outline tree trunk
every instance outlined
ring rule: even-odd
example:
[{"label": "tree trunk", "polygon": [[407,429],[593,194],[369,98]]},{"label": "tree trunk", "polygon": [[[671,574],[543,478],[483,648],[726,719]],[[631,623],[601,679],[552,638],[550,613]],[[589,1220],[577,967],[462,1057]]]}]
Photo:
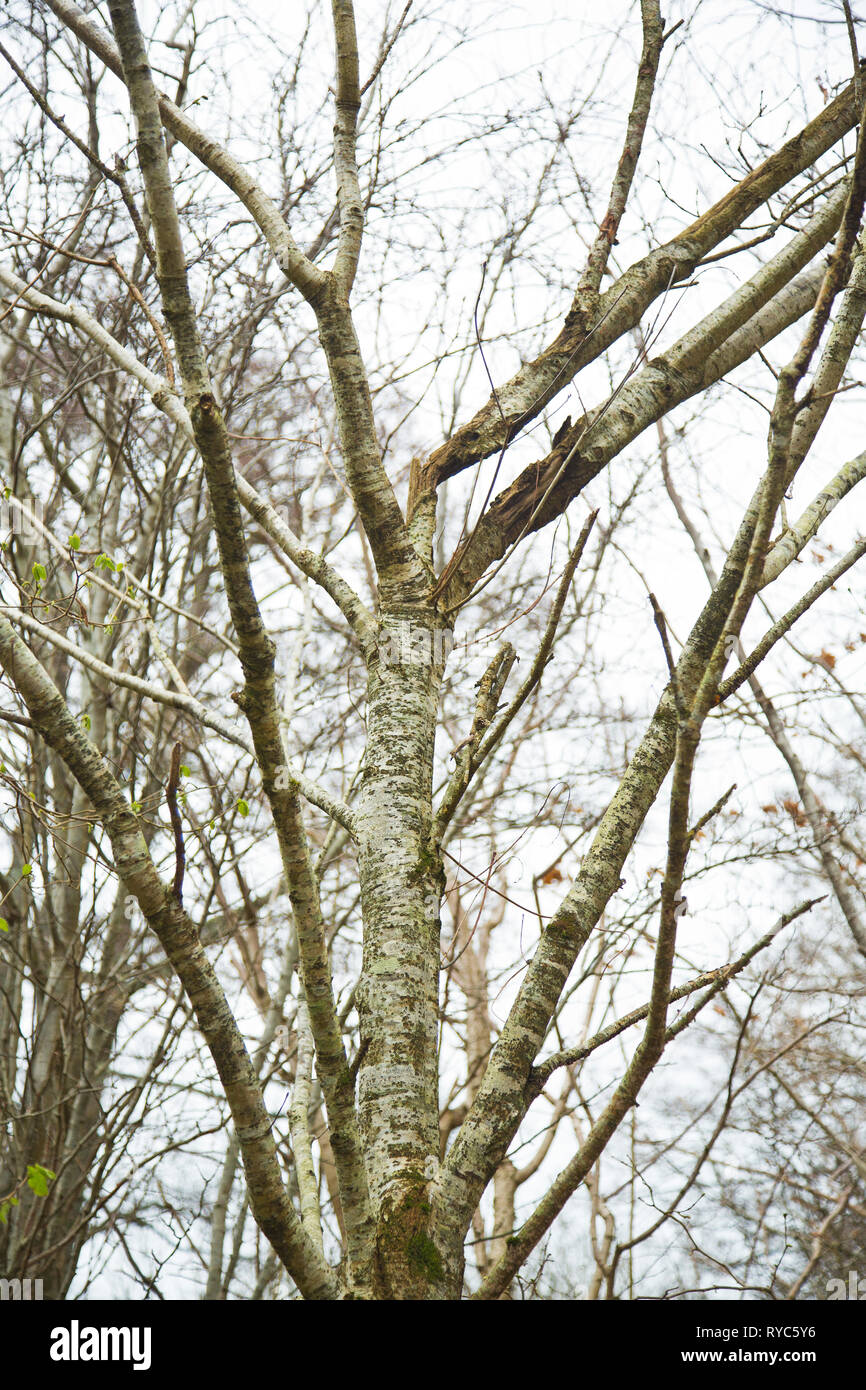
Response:
[{"label": "tree trunk", "polygon": [[361,1046],[358,1100],[376,1228],[380,1297],[399,1299],[439,1298],[460,1273],[461,1253],[437,1250],[428,1232],[428,1190],[438,1168],[439,1145],[437,1079],[440,900],[445,885],[441,859],[431,840],[433,755],[438,699],[448,634],[431,603],[396,605],[381,610],[378,655],[369,663],[367,749],[358,815],[360,878],[365,927],[363,971],[358,994]]}]

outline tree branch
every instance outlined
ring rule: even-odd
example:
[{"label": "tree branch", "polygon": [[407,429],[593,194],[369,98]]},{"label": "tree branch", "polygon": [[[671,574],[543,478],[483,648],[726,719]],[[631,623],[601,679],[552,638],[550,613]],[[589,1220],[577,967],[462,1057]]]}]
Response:
[{"label": "tree branch", "polygon": [[[233,156],[208,134],[203,131],[162,92],[157,97],[161,120],[172,134],[238,197],[262,232],[283,271],[308,301],[313,302],[325,283],[325,272],[313,265],[295,244],[285,220],[272,200]],[[117,46],[103,29],[94,23],[70,0],[45,0],[53,13],[117,77],[124,81],[121,57]]]},{"label": "tree branch", "polygon": [[0,665],[20,693],[43,740],[59,754],[92,803],[110,839],[117,869],[125,887],[136,899],[149,926],[155,932],[190,1001],[222,1082],[241,1146],[250,1200],[258,1223],[306,1299],[339,1299],[342,1294],[334,1274],[308,1239],[292,1207],[283,1182],[272,1133],[272,1126],[249,1055],[215,972],[205,954],[196,927],[156,872],[136,817],[97,749],[90,743],[48,675],[17,635],[6,618],[0,615]]},{"label": "tree branch", "polygon": [[576,301],[586,310],[594,309],[601,283],[628,199],[641,150],[651,105],[664,38],[659,0],[641,0],[641,14],[643,34],[642,50],[631,111],[629,116],[625,141],[611,188],[608,207],[588,256],[586,266],[578,286]]},{"label": "tree branch", "polygon": [[548,402],[568,385],[575,375],[639,322],[649,305],[672,285],[688,277],[704,256],[733,232],[772,195],[808,168],[856,124],[860,115],[852,83],[810,123],[675,238],[634,264],[599,298],[595,312],[587,322],[579,303],[574,302],[559,334],[538,357],[524,365],[471,420],[430,456],[424,472],[424,489],[434,490],[441,482],[498,451],[541,412]]},{"label": "tree branch", "polygon": [[332,13],[336,52],[336,121],[334,131],[334,153],[340,223],[337,252],[334,264],[334,276],[343,294],[348,298],[354,281],[360,252],[364,220],[356,157],[356,129],[361,100],[357,40],[353,0],[332,0]]}]

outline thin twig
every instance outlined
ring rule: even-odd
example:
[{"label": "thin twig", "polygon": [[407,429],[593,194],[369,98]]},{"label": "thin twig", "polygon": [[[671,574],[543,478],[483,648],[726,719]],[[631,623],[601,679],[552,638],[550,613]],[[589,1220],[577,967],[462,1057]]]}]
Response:
[{"label": "thin twig", "polygon": [[166,789],[166,797],[174,834],[176,867],[173,883],[173,892],[178,904],[182,907],[182,890],[186,859],[181,819],[177,799],[180,775],[181,742],[176,742],[173,747],[171,759],[169,779]]}]

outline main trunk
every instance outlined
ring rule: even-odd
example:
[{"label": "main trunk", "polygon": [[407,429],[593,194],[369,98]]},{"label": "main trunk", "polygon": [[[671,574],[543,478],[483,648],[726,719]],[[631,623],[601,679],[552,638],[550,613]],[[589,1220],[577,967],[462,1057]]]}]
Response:
[{"label": "main trunk", "polygon": [[367,747],[358,817],[360,878],[364,924],[363,972],[358,994],[362,1059],[359,1074],[358,1100],[372,1202],[376,1216],[378,1295],[396,1299],[442,1298],[454,1280],[459,1254],[437,1250],[428,1233],[428,1192],[438,1164],[438,1014],[439,908],[444,879],[440,858],[430,844],[434,742],[445,642],[441,619],[430,605],[387,607],[379,613],[379,654],[370,662],[367,713]]}]

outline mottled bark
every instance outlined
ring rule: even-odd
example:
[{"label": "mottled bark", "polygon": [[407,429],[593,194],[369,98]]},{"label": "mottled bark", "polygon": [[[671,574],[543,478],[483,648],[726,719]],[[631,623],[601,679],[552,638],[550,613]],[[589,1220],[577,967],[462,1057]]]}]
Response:
[{"label": "mottled bark", "polygon": [[431,835],[433,758],[438,698],[448,633],[430,604],[380,608],[380,648],[368,671],[367,749],[357,810],[360,880],[365,927],[362,976],[357,993],[361,1032],[358,1102],[372,1199],[376,1210],[379,1271],[385,1298],[442,1297],[445,1255],[456,1256],[454,1245],[440,1252],[429,1235],[429,1190],[438,1166],[439,1139],[437,1081],[439,934],[439,905],[445,882],[440,859]]}]

